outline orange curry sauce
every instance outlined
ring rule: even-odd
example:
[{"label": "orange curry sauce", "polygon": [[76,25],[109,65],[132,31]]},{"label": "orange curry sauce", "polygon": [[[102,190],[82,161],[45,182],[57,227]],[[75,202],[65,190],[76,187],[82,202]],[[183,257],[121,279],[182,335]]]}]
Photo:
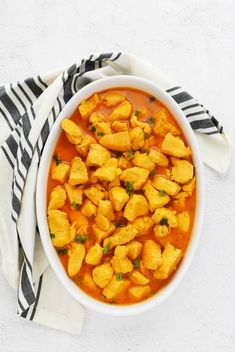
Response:
[{"label": "orange curry sauce", "polygon": [[[165,206],[179,212],[187,210],[190,216],[190,227],[188,232],[183,232],[177,227],[171,229],[170,234],[157,240],[162,246],[168,242],[185,252],[190,239],[194,220],[196,199],[196,193],[194,188],[192,195],[187,197],[185,201],[185,205],[176,204],[173,199]],[[124,93],[128,101],[132,104],[134,112],[143,107],[146,111],[145,116],[137,119],[146,122],[148,116],[151,117],[158,111],[163,108],[167,110],[158,99],[152,99],[147,93],[137,90],[129,88],[120,88],[113,91],[117,92]],[[137,302],[127,292],[118,295],[115,300],[110,301],[106,299],[102,293],[102,289],[98,287],[91,289],[83,285],[83,277],[84,273],[92,273],[94,266],[87,264],[84,260],[81,269],[77,275],[72,279],[79,287],[89,295],[96,299],[107,303],[124,304],[132,304]],[[64,162],[70,163],[75,156],[80,156],[73,145],[68,140],[63,130],[55,146],[54,155]],[[150,280],[149,283],[151,290],[150,294],[145,299],[158,292],[163,287],[168,284],[175,272],[175,271],[166,280],[158,280],[153,277],[151,271],[146,269],[143,274]],[[73,209],[67,198],[65,205],[60,210],[66,212],[70,223],[79,222],[81,211]],[[70,118],[73,121],[80,127],[84,134],[91,134],[94,138],[94,133],[88,130],[88,121],[82,121],[77,108]],[[87,251],[95,242],[95,237],[92,231],[92,225],[95,221],[93,217],[89,219],[89,224],[85,235],[86,239],[84,245]],[[146,140],[145,148],[151,147],[161,150],[161,145],[163,137],[152,134],[153,138]],[[51,172],[49,172],[47,190],[47,201],[49,204],[49,197],[53,189],[61,183],[51,178]],[[101,102],[93,112],[101,112],[107,118],[114,108],[107,108]],[[142,243],[148,239],[156,240],[152,229],[149,233],[136,237],[136,240]],[[167,168],[156,166],[154,171],[156,175],[167,176]],[[58,254],[59,258],[63,265],[67,272],[68,254]],[[108,254],[104,254],[100,264],[109,262],[113,255],[114,249]],[[169,120],[180,129],[174,118],[168,110]],[[187,143],[182,133],[181,136],[187,146]],[[187,161],[192,161],[192,157],[187,157]],[[122,278],[128,278],[128,274],[124,274]],[[169,170],[172,165],[170,161],[168,168]],[[51,160],[51,168],[55,161]],[[75,229],[79,232],[79,224]],[[118,214],[115,212],[115,218],[118,218]],[[132,287],[137,285],[131,283]],[[100,95],[105,92],[99,92]],[[89,182],[86,187],[90,186]],[[108,118],[105,122],[109,122]],[[110,88],[108,91],[112,91]]]}]

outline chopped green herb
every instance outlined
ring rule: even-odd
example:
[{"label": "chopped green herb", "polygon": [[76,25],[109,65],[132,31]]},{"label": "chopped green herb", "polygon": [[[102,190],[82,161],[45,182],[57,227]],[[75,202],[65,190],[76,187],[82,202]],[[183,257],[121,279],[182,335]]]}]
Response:
[{"label": "chopped green herb", "polygon": [[134,114],[137,118],[138,117],[140,113],[139,109],[138,111],[137,109]]},{"label": "chopped green herb", "polygon": [[138,151],[141,151],[139,152],[143,154],[144,153],[149,154],[149,150],[144,148],[142,148]]},{"label": "chopped green herb", "polygon": [[120,222],[115,223],[115,226],[116,228],[125,227],[125,224],[123,222],[119,221]]},{"label": "chopped green herb", "polygon": [[77,234],[76,239],[75,237],[75,241],[81,244],[84,244],[85,242],[85,236],[81,234]]},{"label": "chopped green herb", "polygon": [[50,234],[51,239],[55,238],[55,234],[51,233]]},{"label": "chopped green herb", "polygon": [[91,124],[89,125],[89,129],[91,132],[95,132],[96,131],[96,127]]},{"label": "chopped green herb", "polygon": [[161,197],[165,196],[166,192],[164,190],[160,190],[159,193],[160,197]]},{"label": "chopped green herb", "polygon": [[129,160],[130,158],[131,160],[134,156],[134,153],[132,149],[129,149],[127,152]]},{"label": "chopped green herb", "polygon": [[79,209],[81,205],[80,204],[75,202],[74,200],[71,205],[73,209],[78,210]]},{"label": "chopped green herb", "polygon": [[57,155],[54,155],[53,158],[55,161],[57,166],[62,162]]},{"label": "chopped green herb", "polygon": [[89,233],[87,237],[88,240],[92,240],[92,234]]},{"label": "chopped green herb", "polygon": [[127,193],[130,195],[134,193],[134,189],[133,184],[129,181],[127,181],[125,185],[126,187]]},{"label": "chopped green herb", "polygon": [[121,272],[117,274],[116,279],[117,281],[121,281],[123,277],[123,274]]},{"label": "chopped green herb", "polygon": [[159,223],[161,225],[169,226],[168,219],[166,218],[162,218]]},{"label": "chopped green herb", "polygon": [[151,117],[147,117],[149,118],[145,121],[149,124],[154,124],[154,118],[150,116]]},{"label": "chopped green herb", "polygon": [[133,260],[132,263],[134,268],[140,268],[140,260],[141,259],[137,258]]},{"label": "chopped green herb", "polygon": [[59,249],[58,248],[57,253],[62,256],[68,253],[68,248],[64,248],[63,249]]},{"label": "chopped green herb", "polygon": [[151,177],[155,176],[155,171],[153,169],[151,172],[150,170],[149,176]]},{"label": "chopped green herb", "polygon": [[149,100],[151,102],[153,102],[157,99],[155,97],[151,96],[150,95]]},{"label": "chopped green herb", "polygon": [[103,249],[103,253],[106,254],[108,254],[110,250],[110,243],[108,243]]},{"label": "chopped green herb", "polygon": [[144,135],[144,139],[146,139],[144,140],[149,139],[150,135],[150,134],[145,132]]},{"label": "chopped green herb", "polygon": [[102,137],[106,134],[103,132],[99,132],[96,134],[100,137]]}]

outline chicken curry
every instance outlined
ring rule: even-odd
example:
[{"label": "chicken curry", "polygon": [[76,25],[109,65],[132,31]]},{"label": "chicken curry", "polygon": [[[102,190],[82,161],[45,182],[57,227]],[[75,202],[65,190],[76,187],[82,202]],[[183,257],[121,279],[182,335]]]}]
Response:
[{"label": "chicken curry", "polygon": [[63,120],[61,124],[62,132],[56,144],[48,178],[47,197],[48,205],[47,214],[51,240],[68,275],[87,294],[103,302],[115,304],[132,304],[146,299],[157,292],[167,284],[176,271],[185,253],[191,235],[195,212],[195,180],[192,153],[178,125],[168,110],[154,97],[144,92],[129,88],[120,88],[100,92],[81,102],[71,117]]}]

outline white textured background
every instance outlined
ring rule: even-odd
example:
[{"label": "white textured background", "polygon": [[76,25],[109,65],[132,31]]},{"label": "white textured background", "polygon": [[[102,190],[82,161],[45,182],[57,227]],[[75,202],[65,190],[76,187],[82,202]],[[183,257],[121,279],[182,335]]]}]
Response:
[{"label": "white textured background", "polygon": [[[235,136],[235,1],[231,0],[143,0],[89,0],[60,0],[26,0],[22,1],[0,0],[0,84],[21,79],[33,74],[45,72],[66,66],[94,52],[125,50],[138,55],[159,66],[187,89],[215,114],[223,123],[231,139]],[[206,187],[206,210],[202,238],[190,269],[178,290],[162,306],[140,316],[127,318],[114,318],[101,315],[88,311],[81,337],[72,336],[29,323],[17,317],[15,313],[15,294],[8,286],[4,278],[0,274],[0,352],[34,352],[95,351],[176,352],[235,352],[235,168],[233,164],[226,176],[221,176],[205,167]]]}]

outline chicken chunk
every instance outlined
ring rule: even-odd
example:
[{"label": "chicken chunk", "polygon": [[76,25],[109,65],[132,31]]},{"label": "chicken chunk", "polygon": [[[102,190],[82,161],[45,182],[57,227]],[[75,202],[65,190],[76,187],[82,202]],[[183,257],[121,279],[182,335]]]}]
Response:
[{"label": "chicken chunk", "polygon": [[177,217],[176,215],[176,211],[172,210],[171,209],[162,207],[163,208],[157,208],[152,217],[153,221],[157,224],[164,225],[168,225],[173,228],[177,227],[178,225]]},{"label": "chicken chunk", "polygon": [[118,163],[116,158],[111,158],[105,162],[102,166],[95,171],[93,175],[102,181],[108,181],[110,182],[114,180],[117,175],[118,171],[118,167],[117,169]]},{"label": "chicken chunk", "polygon": [[159,166],[166,167],[168,167],[169,162],[167,157],[162,153],[159,151],[155,149],[151,149],[149,154],[148,156],[150,160]]},{"label": "chicken chunk", "polygon": [[184,211],[180,213],[177,216],[179,229],[184,232],[188,232],[190,227],[190,216],[188,212],[189,211]]},{"label": "chicken chunk", "polygon": [[153,275],[155,279],[164,279],[168,278],[171,273],[175,270],[177,265],[181,259],[182,257],[182,250],[176,248],[172,245],[168,242],[162,254],[162,263],[159,268],[155,271]]},{"label": "chicken chunk", "polygon": [[67,138],[71,144],[80,144],[83,136],[81,131],[77,124],[72,121],[73,120],[68,119],[64,119],[61,123],[61,126],[65,133]]},{"label": "chicken chunk", "polygon": [[137,116],[134,114],[132,114],[130,120],[131,126],[132,128],[139,127],[142,129],[145,134],[151,134],[152,130],[148,123],[139,121],[138,120]]},{"label": "chicken chunk", "polygon": [[105,117],[102,113],[98,112],[94,112],[90,115],[89,120],[89,129],[91,129],[91,128],[96,126],[96,124],[100,122],[104,122],[105,121]]},{"label": "chicken chunk", "polygon": [[98,213],[95,218],[95,221],[98,227],[103,231],[107,231],[109,229],[110,225],[110,220],[103,215],[102,214]]},{"label": "chicken chunk", "polygon": [[137,230],[138,231],[137,236],[138,236],[142,235],[146,233],[154,226],[154,222],[151,217],[145,216],[144,217],[140,217],[134,220],[133,225]]},{"label": "chicken chunk", "polygon": [[100,189],[99,185],[94,185],[84,190],[84,193],[88,199],[90,199],[94,204],[98,206],[100,201],[105,198],[105,192]]},{"label": "chicken chunk", "polygon": [[68,218],[66,213],[59,210],[52,210],[48,211],[48,223],[50,231],[50,233],[53,245],[57,247],[62,247],[66,245],[71,242],[75,235],[75,228],[69,224]]},{"label": "chicken chunk", "polygon": [[122,245],[128,243],[134,239],[137,233],[137,231],[132,224],[126,226],[116,230],[113,235],[108,238],[105,239],[103,243],[103,247],[109,245],[110,249],[111,249],[118,245]]},{"label": "chicken chunk", "polygon": [[148,180],[143,187],[143,190],[146,197],[149,203],[150,210],[153,211],[157,209],[158,208],[162,207],[168,203],[169,203],[170,199],[170,197],[166,194],[158,191],[152,186],[151,181]]},{"label": "chicken chunk", "polygon": [[76,275],[80,271],[84,257],[85,257],[85,247],[82,245],[78,243],[72,243],[70,248],[68,252],[68,266],[67,268],[69,276],[72,277]]},{"label": "chicken chunk", "polygon": [[104,216],[110,220],[114,220],[115,216],[114,215],[112,203],[110,200],[100,200],[98,206],[98,214],[100,214]]},{"label": "chicken chunk", "polygon": [[91,144],[89,150],[86,161],[86,164],[88,167],[93,166],[97,166],[101,167],[106,161],[110,159],[111,155],[111,153],[105,148],[99,144]]},{"label": "chicken chunk", "polygon": [[111,260],[111,264],[115,273],[117,274],[120,273],[125,274],[133,270],[133,266],[131,261],[127,258],[128,249],[124,246],[117,246],[115,249],[114,255],[112,259]]},{"label": "chicken chunk", "polygon": [[86,199],[81,209],[81,213],[86,216],[89,217],[96,216],[97,212],[97,207],[88,199]]},{"label": "chicken chunk", "polygon": [[125,101],[125,95],[121,93],[111,91],[111,92],[106,92],[102,98],[104,105],[108,107],[113,107]]},{"label": "chicken chunk", "polygon": [[94,94],[88,99],[81,102],[78,108],[79,111],[82,119],[85,120],[87,120],[91,113],[92,113],[99,103],[100,100],[98,94]]},{"label": "chicken chunk", "polygon": [[110,300],[114,299],[120,294],[126,290],[130,286],[130,282],[128,280],[124,279],[118,280],[118,277],[115,275],[113,275],[113,277],[111,280],[104,289],[103,291],[103,295],[108,299]]},{"label": "chicken chunk", "polygon": [[82,206],[83,198],[83,190],[82,186],[72,186],[68,183],[67,182],[64,186],[68,196],[69,201],[73,208],[76,209],[80,208],[81,204]]},{"label": "chicken chunk", "polygon": [[115,122],[112,122],[111,126],[114,132],[123,132],[128,131],[128,126],[126,122],[117,121],[113,121]]},{"label": "chicken chunk", "polygon": [[151,287],[149,285],[145,285],[143,286],[134,286],[130,288],[129,289],[128,291],[132,298],[139,301],[140,300],[146,297],[150,294],[151,290]]},{"label": "chicken chunk", "polygon": [[121,151],[121,152],[129,150],[131,148],[131,144],[130,137],[128,132],[119,132],[117,133],[104,135],[99,141],[100,144],[105,147],[111,149],[115,151]]},{"label": "chicken chunk", "polygon": [[96,243],[91,247],[90,247],[86,254],[85,261],[87,264],[94,265],[99,265],[103,256],[103,248],[97,243]]},{"label": "chicken chunk", "polygon": [[96,286],[92,277],[90,274],[91,273],[86,272],[83,277],[82,285],[88,288],[93,291],[98,291],[98,287]]},{"label": "chicken chunk", "polygon": [[144,145],[144,134],[143,130],[139,127],[134,127],[130,132],[130,136],[131,146],[133,150],[137,150],[143,147]]},{"label": "chicken chunk", "polygon": [[129,277],[132,282],[137,285],[146,285],[148,284],[150,280],[137,270],[133,270],[130,275]]},{"label": "chicken chunk", "polygon": [[196,184],[195,180],[195,176],[189,183],[183,185],[182,187],[183,191],[187,192],[190,196],[191,196],[195,188],[195,184]]},{"label": "chicken chunk", "polygon": [[168,235],[169,235],[170,231],[170,230],[169,226],[165,225],[155,225],[154,230],[154,234],[157,239],[160,238],[164,237]]},{"label": "chicken chunk", "polygon": [[171,196],[175,196],[180,190],[180,186],[175,182],[171,181],[166,178],[162,176],[155,176],[153,179],[152,183],[153,185],[157,190],[166,192],[167,194]]},{"label": "chicken chunk", "polygon": [[143,168],[137,167],[133,167],[123,171],[122,172],[120,176],[120,180],[125,182],[126,184],[127,180],[129,182],[133,185],[134,190],[140,190],[146,181],[149,175],[149,170]]},{"label": "chicken chunk", "polygon": [[174,124],[169,121],[169,117],[168,113],[165,109],[161,109],[161,110],[156,113],[155,112],[154,118],[155,116],[155,124],[153,130],[156,135],[164,136],[169,132],[171,132],[173,136],[174,135],[180,135],[180,131]]},{"label": "chicken chunk", "polygon": [[185,146],[184,142],[181,138],[177,136],[173,136],[171,133],[167,133],[162,143],[161,148],[163,152],[172,156],[178,157],[181,158],[191,155],[191,153],[192,153],[190,148]]},{"label": "chicken chunk", "polygon": [[155,270],[160,266],[162,262],[161,253],[161,247],[159,244],[152,240],[146,240],[144,243],[142,254],[143,265],[148,269],[151,270]]},{"label": "chicken chunk", "polygon": [[186,160],[182,160],[174,158],[172,158],[172,162],[174,166],[172,167],[171,172],[171,179],[175,181],[183,184],[188,182],[193,178],[194,168],[192,164]]},{"label": "chicken chunk", "polygon": [[120,104],[120,105],[113,109],[113,110],[109,116],[109,120],[113,121],[118,120],[126,120],[130,117],[132,110],[132,105],[126,100]]},{"label": "chicken chunk", "polygon": [[74,157],[72,161],[69,177],[69,184],[73,186],[86,183],[89,181],[88,172],[85,164],[80,157]]},{"label": "chicken chunk", "polygon": [[98,138],[99,139],[103,136],[107,134],[111,134],[112,132],[110,126],[107,122],[98,122],[95,126],[95,134]]},{"label": "chicken chunk", "polygon": [[67,180],[69,174],[70,168],[71,167],[67,164],[63,162],[62,162],[57,165],[54,165],[54,167],[52,167],[51,176],[53,180],[56,180],[62,183],[65,183]]},{"label": "chicken chunk", "polygon": [[95,284],[101,288],[103,288],[108,284],[111,279],[113,275],[113,270],[110,264],[109,263],[105,263],[95,267],[92,272],[92,276],[95,283]]},{"label": "chicken chunk", "polygon": [[126,203],[128,201],[129,197],[125,189],[121,187],[114,187],[109,190],[109,197],[112,203],[113,207],[116,211],[120,211]]},{"label": "chicken chunk", "polygon": [[142,153],[138,151],[136,151],[132,160],[132,164],[135,166],[140,167],[147,169],[151,171],[155,169],[155,163],[152,161],[151,160],[147,154],[148,153]]},{"label": "chicken chunk", "polygon": [[118,160],[118,167],[122,170],[127,169],[132,167],[132,164],[130,160],[128,160],[123,156],[121,156]]},{"label": "chicken chunk", "polygon": [[75,148],[80,155],[84,157],[86,157],[88,153],[90,145],[96,143],[96,139],[89,135],[87,135],[83,137],[81,143],[75,146]]},{"label": "chicken chunk", "polygon": [[148,203],[146,199],[143,195],[137,194],[133,194],[133,195],[128,201],[125,207],[123,215],[126,219],[130,221],[134,221],[137,217],[147,215],[149,211],[149,207]]},{"label": "chicken chunk", "polygon": [[96,238],[96,241],[99,243],[101,243],[104,239],[112,234],[115,230],[116,229],[114,224],[112,223],[111,222],[109,229],[107,231],[103,231],[95,224],[92,225],[92,229]]},{"label": "chicken chunk", "polygon": [[52,192],[51,191],[50,198],[48,207],[48,211],[53,210],[59,209],[65,205],[66,199],[66,193],[63,187],[61,186],[57,186],[57,188],[56,186]]},{"label": "chicken chunk", "polygon": [[138,257],[140,256],[142,250],[143,244],[140,242],[134,240],[132,241],[126,245],[126,247],[128,250],[127,256],[132,260],[134,260]]}]

